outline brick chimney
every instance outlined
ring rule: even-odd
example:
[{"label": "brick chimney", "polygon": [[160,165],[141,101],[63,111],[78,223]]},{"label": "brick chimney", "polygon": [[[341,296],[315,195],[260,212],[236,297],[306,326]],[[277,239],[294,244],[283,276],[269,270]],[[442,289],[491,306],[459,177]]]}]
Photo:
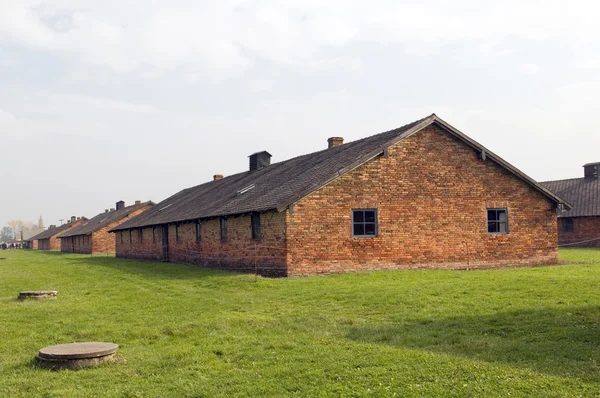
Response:
[{"label": "brick chimney", "polygon": [[116,203],[116,209],[119,210],[124,208],[125,206],[125,202],[121,200]]},{"label": "brick chimney", "polygon": [[72,216],[71,218],[71,222],[75,222],[76,220],[76,216]]},{"label": "brick chimney", "polygon": [[270,162],[272,155],[266,151],[262,151],[253,154],[249,156],[249,171],[259,170],[270,165]]},{"label": "brick chimney", "polygon": [[136,200],[135,203],[135,205],[137,205],[141,204],[141,200]]},{"label": "brick chimney", "polygon": [[600,170],[600,162],[595,162],[597,163],[589,163],[583,166],[584,168],[584,175],[585,179],[597,179],[599,178]]},{"label": "brick chimney", "polygon": [[215,181],[220,180],[224,178],[224,176],[220,174],[217,174],[213,176],[213,181]]},{"label": "brick chimney", "polygon": [[342,145],[344,142],[344,141],[343,137],[331,137],[327,139],[328,143],[328,148],[330,148]]}]

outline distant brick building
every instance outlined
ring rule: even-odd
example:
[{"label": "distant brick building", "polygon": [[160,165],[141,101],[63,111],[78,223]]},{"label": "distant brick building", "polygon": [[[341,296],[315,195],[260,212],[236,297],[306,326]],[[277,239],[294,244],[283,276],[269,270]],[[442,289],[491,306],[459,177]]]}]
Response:
[{"label": "distant brick building", "polygon": [[181,191],[142,214],[116,227],[116,253],[118,257],[195,263],[213,267],[272,275],[290,276],[370,270],[424,268],[481,268],[516,265],[556,263],[558,259],[556,221],[556,210],[559,205],[569,207],[561,199],[509,164],[436,116],[432,115],[400,128],[346,144],[341,137],[329,138],[329,149],[270,165],[271,154],[262,152],[251,155],[249,171],[224,178],[217,174],[213,181]]},{"label": "distant brick building", "polygon": [[76,217],[74,216],[64,224],[60,226],[50,225],[48,229],[31,238],[32,246],[31,248],[42,250],[51,250],[56,251],[60,250],[60,240],[58,237],[62,234],[73,228],[79,226],[83,222],[89,220],[84,217]]},{"label": "distant brick building", "polygon": [[86,254],[115,253],[115,243],[114,236],[108,232],[112,228],[147,210],[153,206],[154,202],[143,202],[137,201],[134,205],[126,207],[124,201],[119,201],[113,209],[107,210],[91,219],[83,222],[80,226],[71,229],[60,235],[60,250],[64,252]]},{"label": "distant brick building", "polygon": [[600,180],[599,176],[600,162],[584,164],[584,177],[545,182],[541,184],[567,201],[572,205],[572,209],[560,212],[558,218],[558,227],[559,245],[582,247],[600,247]]}]

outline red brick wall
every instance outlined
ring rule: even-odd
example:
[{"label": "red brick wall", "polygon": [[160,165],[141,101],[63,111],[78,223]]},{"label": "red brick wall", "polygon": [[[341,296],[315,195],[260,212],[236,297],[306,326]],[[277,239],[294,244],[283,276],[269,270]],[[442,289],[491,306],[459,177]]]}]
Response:
[{"label": "red brick wall", "polygon": [[32,247],[30,248],[35,249],[39,249],[38,240],[33,240],[32,243]]},{"label": "red brick wall", "polygon": [[[366,270],[428,267],[443,268],[474,268],[521,264],[555,263],[558,259],[557,246],[556,215],[552,203],[541,194],[489,160],[481,161],[475,151],[436,126],[431,126],[388,149],[390,156],[375,158],[300,201],[294,207],[293,214],[287,213],[288,275],[301,275]],[[353,208],[378,208],[379,234],[377,238],[352,238],[351,222]],[[505,235],[487,234],[486,208],[507,207],[510,233]]]},{"label": "red brick wall", "polygon": [[559,218],[558,227],[559,245],[566,245],[576,247],[600,247],[600,217],[574,217],[573,220],[573,232],[563,232],[561,222],[564,218]]},{"label": "red brick wall", "polygon": [[116,256],[122,258],[132,258],[158,261],[162,260],[162,232],[161,227],[142,228],[143,236],[141,243],[139,236],[139,229],[120,231],[114,234],[116,245]]},{"label": "red brick wall", "polygon": [[[285,213],[269,212],[261,214],[261,238],[257,240],[252,239],[250,216],[228,217],[227,240],[221,242],[220,233],[220,219],[203,220],[201,230],[201,242],[196,242],[195,222],[183,223],[178,225],[180,239],[177,243],[176,228],[174,224],[169,225],[169,261],[176,262],[199,264],[209,267],[248,272],[256,271],[264,275],[285,275],[286,250],[285,245]],[[145,228],[143,242],[139,242],[139,229],[132,230],[132,243],[129,239],[129,231],[123,231],[123,243],[121,243],[121,233],[116,233],[117,251],[117,257],[158,260],[162,259],[162,227],[155,228],[156,242],[152,244],[152,228]]]}]

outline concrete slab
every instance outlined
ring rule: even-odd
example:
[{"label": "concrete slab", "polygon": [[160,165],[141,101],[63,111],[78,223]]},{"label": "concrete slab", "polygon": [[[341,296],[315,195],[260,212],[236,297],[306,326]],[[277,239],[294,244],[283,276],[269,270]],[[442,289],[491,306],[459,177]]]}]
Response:
[{"label": "concrete slab", "polygon": [[42,290],[40,291],[28,291],[20,292],[18,298],[18,300],[24,300],[29,298],[38,300],[43,299],[57,298],[58,291],[52,290]]},{"label": "concrete slab", "polygon": [[42,367],[53,369],[79,369],[94,366],[106,362],[113,361],[118,349],[118,345],[113,343],[101,342],[85,342],[83,343],[76,343],[56,345],[43,348],[39,351],[36,357],[38,364]]}]

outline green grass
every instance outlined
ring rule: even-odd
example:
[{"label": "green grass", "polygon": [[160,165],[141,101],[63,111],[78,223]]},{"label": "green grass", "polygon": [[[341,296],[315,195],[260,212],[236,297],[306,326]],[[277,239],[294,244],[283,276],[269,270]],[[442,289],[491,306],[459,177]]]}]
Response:
[{"label": "green grass", "polygon": [[[175,264],[137,262],[104,257],[16,251],[0,252],[0,301],[0,396],[68,397],[115,396],[133,397],[328,396],[541,396],[599,396],[600,390],[600,249],[562,249],[563,266],[482,271],[409,271],[368,273],[292,279],[266,279]],[[43,346],[80,341],[110,341],[120,344],[120,353],[128,362],[78,371],[53,371],[35,368],[32,358]],[[20,290],[53,289],[60,291],[58,300],[16,302]]]}]

